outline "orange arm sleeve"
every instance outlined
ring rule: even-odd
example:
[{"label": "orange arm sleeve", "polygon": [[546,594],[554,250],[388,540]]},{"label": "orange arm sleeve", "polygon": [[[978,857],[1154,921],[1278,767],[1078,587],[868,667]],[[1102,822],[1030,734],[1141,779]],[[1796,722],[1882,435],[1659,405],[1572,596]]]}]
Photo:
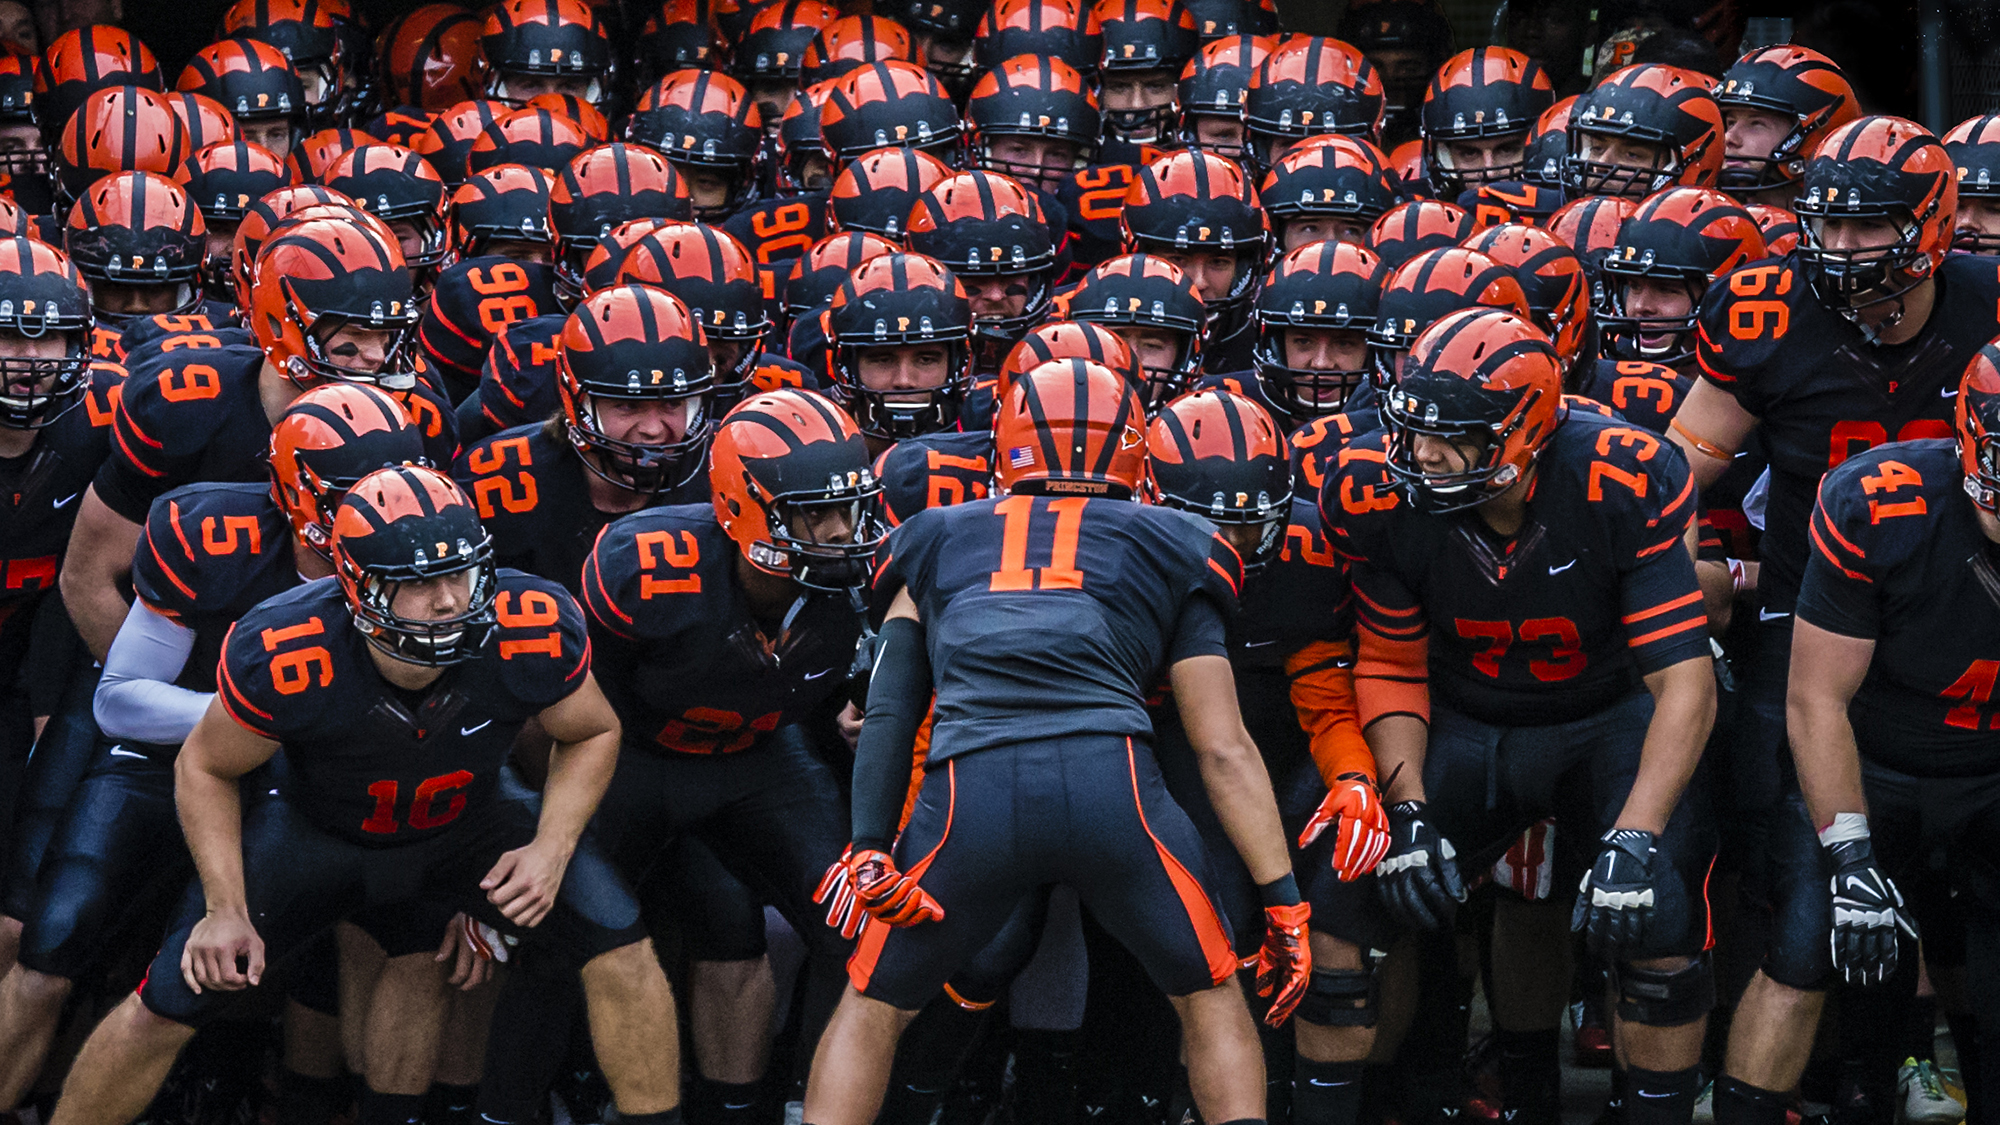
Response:
[{"label": "orange arm sleeve", "polygon": [[1323,779],[1330,787],[1342,774],[1359,774],[1373,781],[1376,776],[1375,760],[1361,733],[1351,646],[1345,642],[1314,642],[1291,656],[1286,663],[1291,698],[1300,723],[1310,740],[1310,752]]}]

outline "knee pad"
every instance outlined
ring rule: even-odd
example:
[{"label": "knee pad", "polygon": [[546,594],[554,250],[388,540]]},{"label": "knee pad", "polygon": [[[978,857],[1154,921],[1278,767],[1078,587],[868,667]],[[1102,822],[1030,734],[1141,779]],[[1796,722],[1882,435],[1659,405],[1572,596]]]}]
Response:
[{"label": "knee pad", "polygon": [[1619,995],[1617,1014],[1621,1019],[1651,1027],[1670,1027],[1688,1024],[1704,1017],[1715,1005],[1716,997],[1711,955],[1705,951],[1679,970],[1652,970],[1619,963],[1612,972]]},{"label": "knee pad", "polygon": [[1313,970],[1306,991],[1295,1012],[1298,1018],[1317,1025],[1333,1027],[1374,1027],[1377,1015],[1377,984],[1372,967],[1360,970]]}]

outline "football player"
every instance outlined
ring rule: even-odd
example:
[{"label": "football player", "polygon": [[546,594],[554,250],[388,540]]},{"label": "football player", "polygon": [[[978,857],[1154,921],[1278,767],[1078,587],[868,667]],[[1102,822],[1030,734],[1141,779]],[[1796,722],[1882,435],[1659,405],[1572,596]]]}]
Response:
[{"label": "football player", "polygon": [[1268,42],[1249,35],[1230,35],[1206,42],[1197,56],[1183,69],[1177,88],[1177,100],[1181,110],[1179,140],[1188,147],[1206,149],[1240,162],[1249,158],[1242,112],[1252,74],[1268,55]]},{"label": "football player", "polygon": [[[1573,919],[1593,957],[1613,964],[1627,1068],[1627,1121],[1686,1124],[1700,1088],[1696,1066],[1713,993],[1703,886],[1714,850],[1712,825],[1699,801],[1684,796],[1715,714],[1715,684],[1699,589],[1683,541],[1695,514],[1694,488],[1677,450],[1649,433],[1562,404],[1560,363],[1545,336],[1517,311],[1466,308],[1432,324],[1415,341],[1382,405],[1386,432],[1350,443],[1327,471],[1319,505],[1335,547],[1352,560],[1359,633],[1355,680],[1361,721],[1391,802],[1392,848],[1375,870],[1387,912],[1406,927],[1445,929],[1466,893],[1458,870],[1485,871],[1530,825],[1556,816],[1559,882],[1583,874]],[[1546,1010],[1502,1002],[1494,1012],[1500,1038],[1557,1026],[1565,994],[1539,989]],[[1535,1121],[1555,1119],[1555,1074],[1524,1075],[1506,1091],[1507,1109]]]},{"label": "football player", "polygon": [[[1175,510],[1137,504],[1146,446],[1142,400],[1125,377],[1084,360],[1042,365],[1013,383],[996,421],[997,498],[926,510],[898,529],[883,551],[875,601],[887,612],[856,758],[853,842],[821,888],[860,943],[849,965],[850,985],[815,1057],[803,1118],[821,1125],[859,1125],[875,1118],[898,1037],[949,977],[993,937],[1026,893],[1048,882],[1068,883],[1108,930],[1139,957],[1181,1016],[1197,1105],[1206,1120],[1239,1125],[1264,1120],[1262,1069],[1224,918],[1185,857],[1201,854],[1198,833],[1166,792],[1150,747],[1145,685],[1168,673],[1209,795],[1261,894],[1267,930],[1256,961],[1274,1025],[1288,1018],[1310,975],[1309,909],[1299,898],[1267,779],[1235,706],[1221,623],[1240,586],[1240,561],[1207,524]],[[897,839],[917,730],[936,684],[935,720],[924,781],[909,822]],[[1007,625],[964,631],[966,614]]]},{"label": "football player", "polygon": [[1986,115],[1962,121],[1944,136],[1943,142],[1957,170],[1959,197],[1952,248],[1987,254],[2000,253],[2000,117]]},{"label": "football player", "polygon": [[[808,1058],[839,994],[847,941],[820,923],[811,898],[829,857],[838,854],[848,828],[837,782],[801,720],[841,694],[862,628],[853,600],[884,531],[864,438],[835,404],[811,391],[783,390],[753,394],[717,426],[710,459],[710,502],[652,509],[613,523],[598,541],[584,567],[584,599],[606,691],[632,733],[593,831],[634,881],[673,855],[670,845],[684,835],[702,840],[728,871],[777,908],[806,943],[808,951],[800,1058]],[[696,886],[673,897],[706,904],[712,889]],[[713,919],[712,905],[661,904]],[[708,934],[689,935],[695,949],[707,947]]]},{"label": "football player", "polygon": [[1674,185],[1714,187],[1725,155],[1721,109],[1709,92],[1710,80],[1694,72],[1662,64],[1642,64],[1615,71],[1579,98],[1571,113],[1567,131],[1569,149],[1562,168],[1562,184],[1570,196],[1612,195],[1638,200]]},{"label": "football player", "polygon": [[58,249],[35,240],[19,236],[0,242],[0,306],[13,310],[0,323],[0,473],[12,478],[7,494],[17,497],[0,523],[4,573],[11,576],[0,599],[0,682],[9,685],[0,702],[0,786],[14,802],[7,830],[8,854],[0,910],[0,966],[12,966],[41,854],[90,753],[89,739],[59,741],[83,744],[78,754],[62,755],[53,736],[31,759],[28,751],[50,720],[74,663],[36,622],[61,616],[62,602],[45,596],[55,588],[82,494],[108,453],[112,402],[118,389],[116,367],[94,376],[88,353],[92,316],[82,277]]},{"label": "football player", "polygon": [[1421,114],[1424,161],[1432,191],[1441,199],[1457,199],[1466,189],[1489,183],[1520,180],[1525,166],[1525,144],[1538,118],[1554,103],[1550,77],[1536,61],[1517,51],[1501,47],[1479,47],[1453,56],[1433,77],[1424,95]]},{"label": "football player", "polygon": [[1377,408],[1401,371],[1416,337],[1449,313],[1476,306],[1506,309],[1524,318],[1531,317],[1525,293],[1511,269],[1478,252],[1456,246],[1424,252],[1397,266],[1384,282],[1377,305],[1375,325],[1368,332],[1370,379],[1343,400],[1347,413]]},{"label": "football player", "polygon": [[1191,14],[1166,0],[1096,0],[1087,19],[1099,27],[1102,38],[1097,64],[1108,162],[1135,163],[1141,144],[1163,145],[1169,142],[1179,118],[1178,81],[1184,68],[1198,51],[1200,43]]},{"label": "football player", "polygon": [[715,384],[713,365],[700,324],[677,298],[649,286],[619,285],[595,293],[567,317],[557,339],[555,364],[561,412],[550,420],[501,431],[466,449],[454,470],[492,537],[498,561],[578,590],[581,567],[600,531],[617,516],[661,503],[689,503],[705,497],[701,467],[713,421],[709,415]]},{"label": "football player", "polygon": [[[1190,393],[1167,406],[1150,424],[1150,468],[1158,502],[1211,520],[1244,562],[1241,608],[1227,633],[1230,661],[1246,727],[1264,758],[1287,833],[1308,850],[1294,862],[1314,918],[1312,977],[1296,1014],[1298,1061],[1290,1070],[1291,1119],[1301,1125],[1352,1125],[1360,1113],[1362,1064],[1374,1047],[1375,991],[1371,950],[1388,948],[1393,933],[1371,923],[1374,911],[1352,909],[1349,899],[1376,894],[1370,872],[1389,846],[1389,824],[1376,787],[1374,760],[1360,732],[1353,695],[1352,609],[1345,562],[1328,546],[1313,498],[1295,497],[1284,435],[1251,401],[1223,390]],[[1162,772],[1209,845],[1211,870],[1240,941],[1254,931],[1255,899],[1241,866],[1229,861],[1228,840],[1201,793],[1184,731],[1173,708],[1157,708],[1154,715]]]},{"label": "football player", "polygon": [[296,184],[293,170],[269,150],[240,140],[209,145],[196,151],[186,170],[185,190],[202,214],[207,236],[201,279],[205,300],[226,304],[233,300],[232,252],[234,235],[252,203],[277,190]]},{"label": "football player", "polygon": [[[264,483],[199,483],[177,489],[153,502],[133,567],[135,602],[108,653],[94,708],[104,741],[42,863],[36,898],[25,922],[20,959],[0,982],[0,1103],[16,1104],[39,1072],[72,985],[106,957],[122,910],[162,881],[182,885],[190,873],[173,807],[174,755],[215,695],[215,657],[234,621],[258,603],[304,581],[333,574],[327,548],[329,515],[346,489],[374,469],[423,459],[423,440],[398,404],[373,388],[342,385],[312,390],[293,403],[272,433],[271,481]],[[388,943],[392,953],[432,953],[439,945],[437,931],[418,936],[415,950]]]},{"label": "football player", "polygon": [[1267,219],[1255,188],[1240,166],[1222,157],[1199,151],[1185,151],[1160,159],[1140,169],[1125,197],[1121,219],[1127,253],[1143,253],[1178,267],[1194,285],[1203,300],[1202,367],[1207,372],[1239,371],[1248,368],[1253,335],[1248,329],[1248,310],[1271,242]]},{"label": "football player", "polygon": [[1244,120],[1248,136],[1248,166],[1260,171],[1270,168],[1295,144],[1309,136],[1330,133],[1348,134],[1379,142],[1386,97],[1380,76],[1358,49],[1338,39],[1302,36],[1290,36],[1256,67],[1244,101]]},{"label": "football player", "polygon": [[462,402],[477,389],[480,369],[498,337],[513,323],[557,312],[548,221],[551,176],[523,165],[501,165],[471,178],[453,194],[445,212],[445,235],[453,261],[438,275],[436,287],[424,303],[418,331],[418,344],[457,402]]},{"label": "football player", "polygon": [[1108,328],[1124,341],[1140,364],[1145,382],[1140,395],[1149,415],[1186,390],[1201,368],[1206,309],[1200,291],[1178,266],[1149,254],[1127,254],[1102,263],[1087,272],[1077,286],[1058,299],[1058,315]]},{"label": "football player", "polygon": [[[1698,316],[1697,357],[1702,375],[1672,423],[1672,437],[1688,455],[1698,486],[1720,478],[1755,430],[1761,430],[1771,469],[1761,554],[1757,632],[1741,686],[1745,701],[1731,753],[1739,784],[1737,817],[1758,825],[1760,893],[1769,905],[1772,930],[1762,963],[1739,1005],[1715,1099],[1718,1125],[1771,1125],[1786,1113],[1786,1097],[1805,1066],[1829,968],[1825,928],[1827,893],[1818,846],[1795,784],[1785,774],[1787,662],[1794,645],[1793,610],[1812,547],[1811,513],[1821,478],[1830,466],[1889,441],[1949,436],[1957,391],[1955,375],[2000,328],[2000,269],[1990,257],[1946,254],[1953,231],[1956,193],[1953,161],[1933,135],[1911,121],[1864,116],[1832,132],[1806,165],[1797,209],[1804,226],[1802,245],[1785,259],[1743,265],[1710,290]],[[1863,183],[1874,185],[1857,201],[1848,193]]]},{"label": "football player", "polygon": [[85,641],[101,659],[129,609],[120,589],[150,503],[172,488],[197,481],[255,481],[263,479],[270,427],[299,393],[325,381],[352,381],[379,385],[396,397],[424,433],[428,458],[447,460],[456,449],[455,419],[442,395],[410,368],[405,337],[415,322],[410,275],[395,244],[357,220],[326,219],[303,223],[261,244],[253,273],[265,280],[251,287],[252,344],[229,332],[163,337],[133,360],[114,414],[115,451],[82,497],[62,580],[65,601]]},{"label": "football player", "polygon": [[1011,348],[1048,313],[1060,269],[1053,234],[1037,196],[1006,176],[975,170],[944,179],[921,194],[910,211],[906,241],[910,249],[945,264],[966,288],[973,316],[974,377],[994,373]]},{"label": "football player", "polygon": [[208,236],[201,211],[184,189],[166,176],[144,171],[125,171],[101,178],[71,207],[64,231],[64,247],[88,284],[98,325],[92,333],[92,358],[122,361],[128,355],[120,337],[126,321],[153,315],[191,313],[201,301],[201,276]]},{"label": "football player", "polygon": [[1668,366],[1690,377],[1679,389],[1683,397],[1694,366],[1697,312],[1708,289],[1736,268],[1767,257],[1762,233],[1750,215],[1726,196],[1709,188],[1675,187],[1648,197],[1621,227],[1616,240],[1599,265],[1605,289],[1596,314],[1606,358],[1650,361]]},{"label": "football player", "polygon": [[1070,176],[1094,163],[1098,151],[1100,114],[1097,96],[1082,74],[1065,59],[1021,55],[979,75],[964,109],[972,165],[1010,176],[1031,189],[1053,196]]},{"label": "football player", "polygon": [[[1879,985],[1895,976],[1901,957],[1915,954],[1916,919],[1928,904],[1905,905],[1897,888],[1922,879],[1923,855],[1942,847],[1963,921],[1932,911],[1926,921],[1944,941],[1947,924],[1963,925],[1965,990],[1974,1012],[1991,1012],[2000,953],[1994,946],[1995,889],[1981,874],[1993,864],[1990,738],[1985,674],[1992,668],[1994,542],[2000,541],[2000,366],[2000,351],[1989,343],[1968,365],[1956,399],[1955,442],[1937,438],[1891,443],[1859,453],[1824,476],[1811,519],[1815,539],[1798,595],[1787,701],[1788,730],[1806,806],[1824,854],[1818,873],[1832,885],[1831,948],[1832,967],[1850,984]],[[1969,1120],[1981,1120],[2000,1073],[2000,1047],[1981,1035],[1962,1058]]]},{"label": "football player", "polygon": [[295,144],[303,136],[308,110],[301,79],[284,53],[277,47],[257,39],[230,37],[198,51],[176,82],[176,90],[202,94],[215,100],[236,119],[240,139],[262,146],[282,158],[291,156]]},{"label": "football player", "polygon": [[1781,43],[1751,52],[1736,60],[1713,90],[1722,111],[1725,130],[1725,155],[1717,185],[1744,203],[1760,203],[1788,207],[1797,194],[1805,165],[1827,135],[1861,114],[1850,82],[1832,60],[1813,49]]},{"label": "football player", "polygon": [[707,222],[719,222],[755,201],[763,118],[758,105],[735,79],[710,70],[682,70],[668,76],[650,90],[626,126],[626,140],[658,150],[673,164],[690,191],[695,217]]},{"label": "football player", "polygon": [[1324,238],[1363,243],[1371,226],[1401,200],[1400,191],[1389,170],[1386,157],[1368,141],[1336,134],[1308,138],[1292,148],[1266,173],[1259,191],[1273,227],[1278,250],[1287,252]]},{"label": "football player", "polygon": [[[650,285],[668,291],[683,301],[703,328],[716,374],[716,411],[724,413],[769,375],[768,367],[797,367],[784,358],[762,350],[774,326],[748,250],[725,231],[699,223],[668,222],[644,231],[613,263],[593,257],[593,270],[613,266],[618,283]],[[795,385],[809,374],[800,369],[791,377],[779,376],[780,382]]]},{"label": "football player", "polygon": [[571,95],[598,106],[612,93],[608,80],[612,74],[612,50],[604,24],[593,8],[580,0],[508,0],[488,10],[480,41],[487,75],[487,97],[518,107],[542,94]]},{"label": "football player", "polygon": [[[1350,399],[1368,379],[1372,365],[1367,332],[1375,326],[1381,290],[1388,277],[1388,269],[1372,252],[1347,242],[1329,240],[1307,244],[1287,253],[1264,279],[1251,312],[1255,335],[1253,397],[1289,430],[1304,426],[1320,416],[1346,412]],[[1372,420],[1359,424],[1362,431],[1375,428]]]},{"label": "football player", "polygon": [[319,178],[320,183],[353,199],[360,208],[384,222],[395,235],[412,275],[417,300],[429,296],[448,250],[443,215],[444,183],[425,159],[405,147],[383,144],[363,144],[340,155]]},{"label": "football player", "polygon": [[925,434],[958,429],[972,378],[973,313],[965,287],[949,269],[931,258],[916,254],[895,254],[872,258],[859,265],[837,292],[825,316],[830,349],[832,398],[848,410],[876,456],[895,442]]},{"label": "football player", "polygon": [[[142,1112],[193,1032],[311,936],[365,907],[390,904],[409,893],[450,900],[507,935],[547,944],[579,968],[594,1019],[596,1052],[624,1118],[648,1125],[678,1125],[678,1057],[673,999],[629,892],[581,834],[615,765],[621,728],[590,673],[588,636],[575,602],[556,584],[492,566],[489,544],[468,499],[438,470],[406,466],[374,472],[348,490],[335,517],[330,544],[337,576],[308,583],[259,605],[232,627],[218,664],[218,690],[185,742],[176,765],[175,797],[199,874],[143,986],[101,1022],[70,1072],[57,1117],[66,1122],[122,1124]],[[538,807],[501,771],[516,738],[530,718],[554,741],[546,790]],[[289,769],[272,794],[244,810],[237,782],[284,748]]]}]

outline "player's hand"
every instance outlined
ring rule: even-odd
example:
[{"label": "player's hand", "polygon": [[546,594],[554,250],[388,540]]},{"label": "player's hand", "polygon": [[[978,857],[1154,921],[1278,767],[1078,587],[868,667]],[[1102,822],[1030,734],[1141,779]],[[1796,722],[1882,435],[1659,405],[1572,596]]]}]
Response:
[{"label": "player's hand", "polygon": [[523,847],[503,853],[480,884],[489,899],[511,923],[526,928],[536,927],[554,905],[568,861],[568,854],[533,841]]},{"label": "player's hand", "polygon": [[1281,1026],[1291,1015],[1303,997],[1311,976],[1312,964],[1309,935],[1310,905],[1302,902],[1289,905],[1274,905],[1264,907],[1266,926],[1263,944],[1254,960],[1256,989],[1259,996],[1273,996],[1264,1020],[1271,1027]]},{"label": "player's hand", "polygon": [[194,993],[199,994],[206,988],[224,991],[237,991],[259,984],[265,967],[264,943],[246,914],[240,911],[220,912],[211,911],[198,921],[184,947],[181,966],[184,979]]},{"label": "player's hand", "polygon": [[1646,830],[1613,828],[1602,836],[1604,847],[1592,868],[1583,877],[1572,914],[1572,931],[1584,933],[1587,950],[1593,955],[1613,960],[1627,959],[1636,955],[1643,941],[1646,924],[1656,904],[1654,863],[1657,858],[1656,837]]},{"label": "player's hand", "polygon": [[852,940],[860,932],[869,916],[859,905],[855,896],[849,865],[853,852],[851,844],[836,861],[828,868],[814,892],[813,902],[827,907],[826,924],[840,932],[843,939]]},{"label": "player's hand", "polygon": [[904,927],[943,919],[945,912],[933,897],[922,889],[915,879],[899,871],[892,857],[882,851],[866,850],[847,856],[848,875],[857,903],[873,918],[893,926]]},{"label": "player's hand", "polygon": [[1865,836],[1832,844],[1825,849],[1834,872],[1831,882],[1833,901],[1833,924],[1830,936],[1832,962],[1848,984],[1873,985],[1893,977],[1899,961],[1898,930],[1915,942],[1919,937],[1917,927],[1897,888],[1876,862],[1870,840]]},{"label": "player's hand", "polygon": [[1361,773],[1348,773],[1339,776],[1300,835],[1298,845],[1302,848],[1309,847],[1331,824],[1335,829],[1331,866],[1341,881],[1351,882],[1372,871],[1388,851],[1390,844],[1390,828],[1388,816],[1373,782]]},{"label": "player's hand", "polygon": [[453,967],[447,983],[468,992],[491,979],[494,963],[508,961],[509,951],[500,932],[464,913],[458,913],[448,923],[435,958],[438,963],[453,962]]},{"label": "player's hand", "polygon": [[864,710],[850,700],[838,714],[836,720],[838,732],[851,752],[856,746],[862,726]]},{"label": "player's hand", "polygon": [[1375,868],[1380,895],[1391,914],[1404,926],[1439,932],[1449,925],[1458,904],[1466,900],[1466,892],[1456,865],[1454,847],[1424,818],[1425,804],[1421,801],[1405,801],[1390,807],[1391,841],[1390,851]]}]

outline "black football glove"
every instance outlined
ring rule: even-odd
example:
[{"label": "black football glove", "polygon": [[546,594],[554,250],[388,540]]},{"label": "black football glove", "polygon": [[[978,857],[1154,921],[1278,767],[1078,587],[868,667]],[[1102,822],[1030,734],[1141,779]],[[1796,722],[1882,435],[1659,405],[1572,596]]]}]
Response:
[{"label": "black football glove", "polygon": [[1375,867],[1380,894],[1389,912],[1404,926],[1439,932],[1449,926],[1457,905],[1466,899],[1466,891],[1454,860],[1455,850],[1424,818],[1425,804],[1420,801],[1406,801],[1389,807],[1391,846],[1386,856]]},{"label": "black football glove", "polygon": [[1653,863],[1657,856],[1654,834],[1645,830],[1613,828],[1601,837],[1604,847],[1591,870],[1583,877],[1572,915],[1572,931],[1584,933],[1587,949],[1592,955],[1615,960],[1633,957],[1643,941],[1646,923],[1656,903]]},{"label": "black football glove", "polygon": [[1882,872],[1873,855],[1871,841],[1865,836],[1828,845],[1825,849],[1834,872],[1831,880],[1833,924],[1830,936],[1832,962],[1847,983],[1865,985],[1878,984],[1894,975],[1898,962],[1898,930],[1915,942],[1919,936],[1915,923],[1894,883]]}]

